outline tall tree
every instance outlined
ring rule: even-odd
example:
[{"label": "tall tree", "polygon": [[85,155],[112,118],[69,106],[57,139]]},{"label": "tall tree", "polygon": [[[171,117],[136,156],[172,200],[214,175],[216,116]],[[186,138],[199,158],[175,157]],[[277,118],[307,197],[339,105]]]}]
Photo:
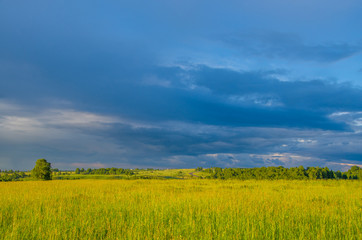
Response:
[{"label": "tall tree", "polygon": [[52,164],[46,161],[48,160],[44,159],[38,159],[36,162],[35,166],[31,173],[32,176],[37,179],[46,180],[51,180],[52,178],[51,165]]}]

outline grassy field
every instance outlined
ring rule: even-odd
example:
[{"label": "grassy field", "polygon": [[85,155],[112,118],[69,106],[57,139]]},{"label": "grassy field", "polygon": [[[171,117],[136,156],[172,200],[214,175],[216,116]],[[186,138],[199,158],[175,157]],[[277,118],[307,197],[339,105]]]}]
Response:
[{"label": "grassy field", "polygon": [[29,181],[0,183],[0,239],[170,239],[337,239],[362,239],[361,231],[362,221],[362,181],[329,180],[313,181],[228,181],[199,179],[177,180],[85,180],[73,181]]},{"label": "grassy field", "polygon": [[[194,169],[156,169],[152,170],[140,169],[132,170],[133,174],[132,175],[122,174],[87,174],[83,173],[77,174],[73,171],[64,171],[60,174],[56,172],[53,172],[52,177],[53,180],[68,180],[91,179],[102,179],[106,180],[117,179],[124,179],[128,180],[139,179],[187,179],[203,177],[210,176],[210,173],[202,172],[198,172]],[[38,180],[32,177],[31,176],[31,172],[24,172],[25,176],[26,177],[17,179],[17,181],[34,181]],[[194,176],[189,173],[195,173],[195,176]],[[0,177],[3,173],[0,173]]]},{"label": "grassy field", "polygon": [[[200,177],[210,176],[210,174],[205,172],[196,172],[195,169],[160,169],[150,170],[141,169],[137,170],[132,170],[134,174],[132,175],[119,174],[117,175],[108,175],[86,174],[76,174],[73,172],[65,172],[64,175],[53,175],[53,180],[66,180],[87,179],[136,179],[143,178],[148,179],[146,178],[157,179],[188,179]],[[189,173],[193,173],[194,171],[196,176],[193,176]],[[24,179],[33,181],[33,178]]]}]

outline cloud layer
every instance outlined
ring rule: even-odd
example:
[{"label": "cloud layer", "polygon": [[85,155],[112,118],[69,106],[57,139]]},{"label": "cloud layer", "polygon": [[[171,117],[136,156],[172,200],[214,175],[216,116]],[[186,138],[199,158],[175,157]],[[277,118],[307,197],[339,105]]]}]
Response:
[{"label": "cloud layer", "polygon": [[221,35],[220,40],[242,54],[248,56],[261,56],[270,59],[275,59],[277,58],[289,60],[300,61],[329,62],[338,61],[352,56],[361,52],[362,48],[361,44],[337,43],[311,44],[306,43],[297,35],[274,32],[271,33],[251,34],[237,34],[222,36]]},{"label": "cloud layer", "polygon": [[180,168],[201,166],[246,167],[277,165],[289,166],[329,166],[337,170],[361,163],[362,93],[360,78],[361,54],[360,14],[361,4],[354,0],[347,3],[338,3],[303,1],[292,6],[284,0],[273,2],[232,1],[228,4],[209,1],[188,1],[167,3],[163,1],[114,2],[101,4],[82,1],[71,3],[38,0],[21,4],[16,1],[1,1],[0,6],[0,109],[0,168],[31,169],[36,158],[47,158],[56,167],[63,169],[79,167],[143,167]]},{"label": "cloud layer", "polygon": [[[121,83],[127,88],[133,88],[132,95],[106,95],[97,97],[97,102],[92,102],[92,109],[98,109],[97,113],[75,109],[82,105],[71,105],[66,102],[43,104],[41,109],[36,110],[31,106],[1,102],[0,109],[3,113],[0,122],[3,161],[13,158],[24,159],[11,166],[18,167],[29,162],[28,156],[35,158],[39,155],[58,161],[57,165],[61,167],[71,167],[76,165],[99,166],[156,167],[183,167],[208,166],[247,167],[269,165],[295,166],[300,165],[326,165],[336,168],[342,168],[352,163],[359,164],[362,154],[359,147],[361,143],[361,114],[357,103],[361,102],[362,90],[349,85],[314,80],[303,82],[284,82],[274,78],[270,72],[239,72],[231,70],[196,65],[185,69],[178,67],[156,67],[145,75],[153,77],[153,82],[145,84],[143,80]],[[83,95],[71,98],[71,102],[82,102]],[[158,84],[158,81],[168,81],[168,85]],[[83,94],[91,96],[92,92],[83,90]],[[106,102],[107,108],[100,108]]]}]

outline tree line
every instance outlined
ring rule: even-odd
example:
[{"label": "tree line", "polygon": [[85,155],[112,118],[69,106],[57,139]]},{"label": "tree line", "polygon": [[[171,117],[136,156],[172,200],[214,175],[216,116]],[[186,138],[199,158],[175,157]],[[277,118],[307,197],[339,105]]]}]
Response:
[{"label": "tree line", "polygon": [[51,180],[52,178],[52,174],[51,163],[47,162],[47,160],[45,159],[38,159],[36,162],[35,166],[32,170],[30,175],[25,172],[9,170],[3,170],[3,172],[0,168],[0,182],[3,181],[15,181],[19,180],[23,178],[30,177],[30,176],[36,179],[45,180]]},{"label": "tree line", "polygon": [[[272,180],[277,179],[358,179],[362,179],[362,168],[353,165],[347,172],[335,171],[331,170],[326,167],[323,168],[319,167],[312,167],[304,168],[304,166],[287,168],[280,166],[278,167],[241,168],[224,168],[215,167],[204,169],[201,167],[196,168],[196,171],[202,171],[210,174],[205,178],[214,179],[238,179],[242,180],[255,179],[268,179]],[[51,164],[44,159],[38,159],[33,170],[32,170],[30,174],[26,172],[10,170],[0,170],[0,181],[16,181],[31,177],[36,179],[47,180],[51,180],[53,175],[71,174],[98,175],[134,175],[139,169],[108,168],[90,169],[78,168],[73,172],[67,171],[63,172],[58,169],[52,169]],[[146,169],[151,171],[154,169]]]},{"label": "tree line", "polygon": [[197,168],[198,171],[202,171],[212,174],[206,178],[223,179],[239,179],[243,180],[254,179],[271,179],[269,180],[278,179],[321,179],[362,179],[362,168],[355,166],[351,167],[348,171],[344,172],[331,170],[326,167],[323,168],[319,167],[312,167],[304,168],[304,166],[287,168],[280,166],[278,167],[270,167],[248,168],[220,168],[216,167],[205,169]]},{"label": "tree line", "polygon": [[75,174],[85,174],[104,175],[119,175],[123,174],[128,175],[134,175],[134,171],[130,169],[116,168],[105,168],[93,169],[89,168],[86,170],[83,168],[80,169],[76,167]]},{"label": "tree line", "polygon": [[8,170],[1,170],[0,168],[0,182],[2,181],[6,182],[9,181],[16,181],[20,179],[24,178],[28,176],[25,172],[20,171]]}]

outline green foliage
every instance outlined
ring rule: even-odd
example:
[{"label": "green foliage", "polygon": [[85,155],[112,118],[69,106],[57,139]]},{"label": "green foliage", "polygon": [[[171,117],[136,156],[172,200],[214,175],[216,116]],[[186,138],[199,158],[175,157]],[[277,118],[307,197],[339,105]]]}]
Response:
[{"label": "green foliage", "polygon": [[280,166],[278,167],[272,167],[250,168],[225,168],[225,169],[214,167],[216,168],[210,168],[204,171],[211,174],[210,178],[219,179],[240,179],[244,180],[251,179],[291,179],[295,180],[312,179],[362,179],[362,170],[359,166],[354,166],[344,174],[339,171],[334,171],[330,170],[326,167],[322,168],[318,167],[309,167],[306,169],[302,166],[298,167],[286,168]]},{"label": "green foliage", "polygon": [[78,167],[75,171],[75,174],[83,174],[102,175],[119,175],[123,174],[128,175],[133,175],[134,173],[134,171],[130,170],[131,169],[116,168],[107,168],[93,169],[89,168],[85,171],[83,167],[81,170]]},{"label": "green foliage", "polygon": [[[270,180],[283,179],[301,180],[310,179],[310,180],[317,179],[362,179],[362,168],[355,166],[345,172],[329,170],[327,167],[322,168],[318,167],[312,167],[304,168],[303,166],[291,168],[280,167],[242,168],[227,168],[223,169],[218,167],[203,169],[200,167],[195,169],[198,171],[197,175],[199,178],[214,179],[238,179],[242,180],[255,179],[259,180],[264,179]],[[164,170],[150,168],[144,169],[140,169],[106,168],[94,169],[88,168],[87,170],[77,168],[75,171],[61,171],[58,169],[51,169],[53,173],[53,179],[132,179],[171,179],[169,178],[180,179],[191,178],[190,172],[194,172],[194,169],[162,169]],[[27,180],[24,178],[29,178],[29,174],[23,172],[11,170],[0,170],[0,181],[12,181]],[[35,178],[34,169],[31,174]]]},{"label": "green foliage", "polygon": [[362,168],[361,168],[357,166],[352,166],[351,169],[348,170],[345,174],[347,179],[362,179]]},{"label": "green foliage", "polygon": [[38,159],[36,162],[35,166],[31,173],[32,177],[42,180],[51,180],[52,178],[51,165],[52,164],[46,161],[48,160],[42,159]]},{"label": "green foliage", "polygon": [[24,172],[18,171],[8,170],[10,171],[0,171],[0,182],[17,181],[22,179],[28,177]]}]

